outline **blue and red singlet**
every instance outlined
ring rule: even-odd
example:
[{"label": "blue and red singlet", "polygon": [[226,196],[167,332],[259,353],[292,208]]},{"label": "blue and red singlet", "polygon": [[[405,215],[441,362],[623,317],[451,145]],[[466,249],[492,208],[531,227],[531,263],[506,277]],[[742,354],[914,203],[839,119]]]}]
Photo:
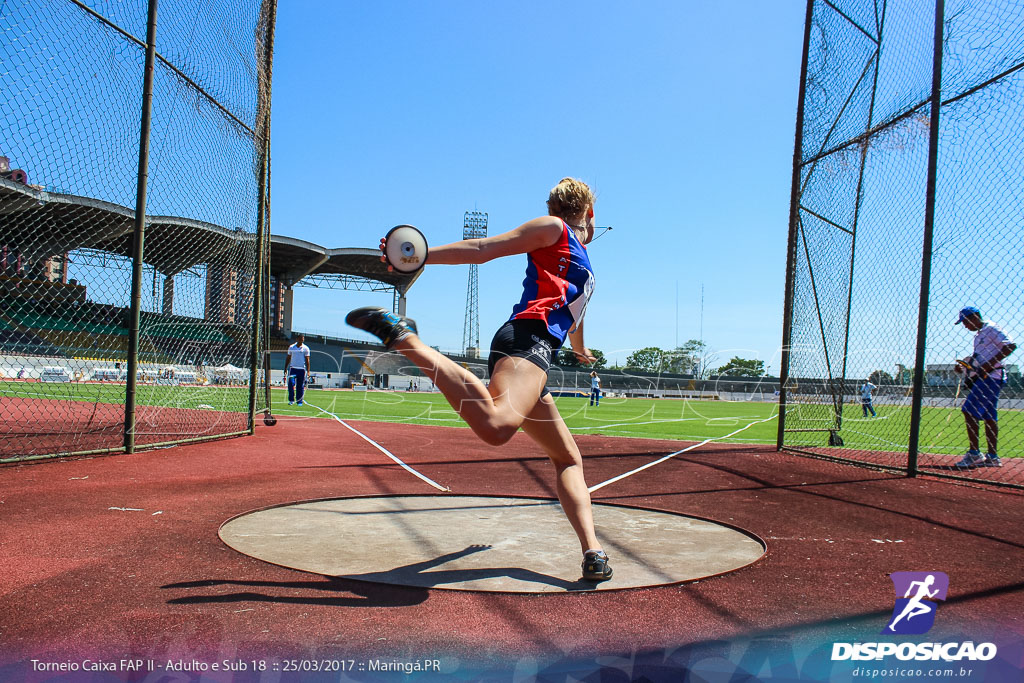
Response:
[{"label": "blue and red singlet", "polygon": [[552,245],[527,253],[528,262],[522,299],[514,308],[510,320],[539,320],[545,323],[550,334],[562,343],[575,323],[583,319],[586,307],[595,285],[595,279],[585,246],[580,242],[571,228],[563,221],[562,236]]}]

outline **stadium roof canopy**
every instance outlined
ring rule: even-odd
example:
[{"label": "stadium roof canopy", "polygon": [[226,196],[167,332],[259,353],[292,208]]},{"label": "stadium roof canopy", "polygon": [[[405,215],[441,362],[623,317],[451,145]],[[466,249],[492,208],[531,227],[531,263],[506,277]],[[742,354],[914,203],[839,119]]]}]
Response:
[{"label": "stadium roof canopy", "polygon": [[[50,192],[0,177],[0,243],[35,261],[78,249],[92,249],[132,257],[134,210],[112,203],[80,196]],[[245,260],[241,253],[256,248],[256,235],[242,230],[227,229],[210,223],[180,217],[148,216],[144,246],[145,262],[169,277],[199,264],[236,264]],[[378,281],[404,293],[420,275],[389,272],[380,259],[380,250],[364,248],[327,248],[298,239],[276,235],[271,237],[271,273],[290,287],[306,277],[337,278],[351,277]]]},{"label": "stadium roof canopy", "polygon": [[[0,214],[4,222],[0,242],[31,260],[39,260],[77,249],[93,249],[131,257],[133,244],[134,210],[112,203],[80,196],[47,192],[6,179],[0,179]],[[147,220],[144,245],[145,262],[166,275],[173,275],[201,263],[238,263],[239,250],[255,248],[255,235],[241,230],[230,230],[206,222],[177,217],[151,216]]]},{"label": "stadium roof canopy", "polygon": [[271,274],[289,286],[297,283],[304,278],[315,276],[326,278],[351,276],[378,281],[403,291],[410,287],[422,271],[411,274],[388,271],[386,265],[380,261],[380,249],[364,248],[327,248],[299,239],[277,235],[271,235]]}]

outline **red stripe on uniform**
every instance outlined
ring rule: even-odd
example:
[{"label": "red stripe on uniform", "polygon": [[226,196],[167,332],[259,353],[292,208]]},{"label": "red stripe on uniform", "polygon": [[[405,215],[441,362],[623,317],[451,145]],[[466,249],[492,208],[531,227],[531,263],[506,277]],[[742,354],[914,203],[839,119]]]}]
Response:
[{"label": "red stripe on uniform", "polygon": [[[537,319],[547,321],[549,312],[564,303],[567,293],[569,284],[563,277],[567,272],[571,256],[567,229],[563,229],[562,235],[557,243],[548,247],[531,252],[528,256],[537,274],[535,279],[536,293],[527,308],[515,315],[513,319]],[[560,258],[565,260],[560,264]],[[564,267],[559,270],[559,264]]]}]

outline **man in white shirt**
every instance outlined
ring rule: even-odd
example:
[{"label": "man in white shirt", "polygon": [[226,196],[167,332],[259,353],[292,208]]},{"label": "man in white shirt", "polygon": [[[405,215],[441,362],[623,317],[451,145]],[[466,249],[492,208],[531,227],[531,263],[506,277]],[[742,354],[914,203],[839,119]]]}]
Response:
[{"label": "man in white shirt", "polygon": [[[997,454],[998,422],[997,406],[999,394],[1005,381],[1005,374],[1002,361],[1016,349],[1016,344],[1000,327],[990,322],[984,322],[978,308],[969,305],[961,310],[956,324],[963,324],[965,328],[975,333],[974,353],[957,365],[957,372],[966,372],[971,383],[969,393],[962,408],[970,447],[964,458],[956,463],[956,467],[963,469],[981,466],[988,467],[1000,467],[1001,462]],[[980,421],[984,421],[988,452],[982,456],[979,447],[979,431]]]},{"label": "man in white shirt", "polygon": [[861,387],[862,399],[862,406],[863,416],[866,418],[870,409],[872,417],[877,417],[877,414],[872,405],[872,390],[878,387],[867,380]]},{"label": "man in white shirt", "polygon": [[595,370],[590,373],[591,383],[590,406],[599,406],[599,404],[601,393],[601,381]]},{"label": "man in white shirt", "polygon": [[289,405],[297,404],[303,405],[306,378],[309,374],[310,364],[310,348],[304,344],[304,335],[300,333],[296,335],[296,341],[288,347],[285,372],[287,377],[288,397]]}]

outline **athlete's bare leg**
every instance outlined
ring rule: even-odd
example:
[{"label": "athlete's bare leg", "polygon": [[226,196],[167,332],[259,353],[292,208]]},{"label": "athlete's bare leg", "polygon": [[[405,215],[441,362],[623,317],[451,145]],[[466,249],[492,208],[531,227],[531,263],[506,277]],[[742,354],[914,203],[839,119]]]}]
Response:
[{"label": "athlete's bare leg", "polygon": [[435,384],[450,404],[482,440],[491,445],[502,445],[511,439],[535,405],[546,383],[546,371],[523,358],[508,357],[498,360],[488,387],[471,372],[422,342],[417,335],[409,335],[394,343],[392,348],[417,365]]},{"label": "athlete's bare leg", "polygon": [[584,478],[582,458],[577,445],[559,413],[551,396],[547,395],[541,397],[522,425],[522,429],[544,450],[556,468],[556,488],[558,497],[564,511],[579,539],[582,551],[603,549],[595,534],[590,495]]}]

